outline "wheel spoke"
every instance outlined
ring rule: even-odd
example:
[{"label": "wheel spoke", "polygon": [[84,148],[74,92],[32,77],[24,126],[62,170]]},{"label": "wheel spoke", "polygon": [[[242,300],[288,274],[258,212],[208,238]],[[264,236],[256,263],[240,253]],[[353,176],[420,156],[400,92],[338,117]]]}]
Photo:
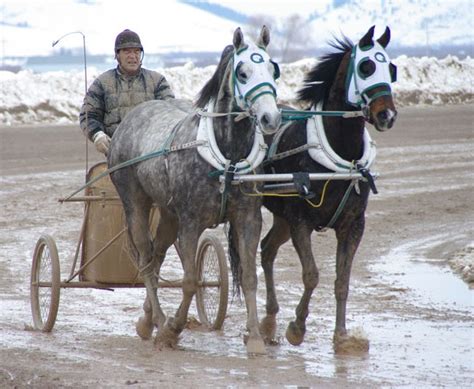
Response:
[{"label": "wheel spoke", "polygon": [[[51,257],[49,250],[43,248],[43,251],[41,257],[39,275],[39,282],[44,282],[51,283],[52,265]],[[51,287],[39,287],[39,301],[41,318],[44,323],[47,319],[49,314],[49,308],[51,304]]]},{"label": "wheel spoke", "polygon": [[50,332],[54,325],[58,309],[60,294],[60,270],[59,261],[56,244],[52,238],[48,235],[43,235],[38,241],[34,252],[32,268],[30,291],[32,314],[35,327],[44,332]]},{"label": "wheel spoke", "polygon": [[221,244],[214,236],[204,236],[199,243],[197,259],[198,271],[201,284],[197,292],[196,300],[199,316],[202,322],[214,329],[220,329],[224,320],[227,308],[228,288],[228,279],[225,253]]},{"label": "wheel spoke", "polygon": [[[204,266],[203,277],[205,282],[216,282],[220,283],[220,280],[218,266],[218,261],[216,253],[211,245],[207,245],[204,256]],[[203,289],[204,297],[204,303],[207,314],[210,321],[213,322],[217,315],[218,308],[217,304],[220,293],[220,287],[207,287]]]}]

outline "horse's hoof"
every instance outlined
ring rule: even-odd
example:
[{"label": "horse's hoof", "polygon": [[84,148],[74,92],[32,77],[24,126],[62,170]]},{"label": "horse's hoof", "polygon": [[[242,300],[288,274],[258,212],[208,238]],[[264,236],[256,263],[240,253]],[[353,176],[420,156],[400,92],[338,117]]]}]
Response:
[{"label": "horse's hoof", "polygon": [[160,328],[155,338],[154,343],[156,347],[160,350],[164,348],[172,349],[176,349],[178,342],[179,338],[179,334],[170,327],[168,322]]},{"label": "horse's hoof", "polygon": [[333,347],[336,354],[364,354],[368,352],[370,347],[370,343],[364,334],[360,334],[342,335],[335,333],[333,340]]},{"label": "horse's hoof", "polygon": [[247,337],[246,345],[248,354],[266,354],[266,352],[265,345],[263,340],[258,338],[251,338]]},{"label": "horse's hoof", "polygon": [[286,333],[286,337],[289,343],[293,345],[293,346],[297,346],[301,344],[303,342],[305,333],[305,328],[298,327],[293,321],[289,323]]},{"label": "horse's hoof", "polygon": [[265,344],[268,345],[275,345],[279,343],[276,339],[276,321],[274,316],[265,316],[261,321],[260,323],[259,330],[263,338]]},{"label": "horse's hoof", "polygon": [[153,323],[149,320],[148,320],[144,317],[140,317],[136,324],[136,331],[140,338],[144,340],[148,340],[151,339],[153,333],[154,327]]}]

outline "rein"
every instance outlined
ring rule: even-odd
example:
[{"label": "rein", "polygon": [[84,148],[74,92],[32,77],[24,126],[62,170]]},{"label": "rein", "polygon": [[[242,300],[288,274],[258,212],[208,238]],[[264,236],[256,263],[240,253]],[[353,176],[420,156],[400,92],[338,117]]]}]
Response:
[{"label": "rein", "polygon": [[193,148],[197,147],[203,144],[203,141],[193,141],[178,146],[164,147],[162,149],[152,152],[148,154],[142,155],[123,162],[113,167],[108,169],[102,173],[86,183],[78,189],[60,201],[63,202],[68,200],[81,191],[96,182],[100,179],[118,170],[146,160],[168,154],[170,152]]},{"label": "rein", "polygon": [[238,122],[248,117],[252,117],[252,116],[248,111],[236,112],[220,113],[214,112],[210,112],[200,109],[196,111],[196,114],[200,116],[201,117],[209,117],[214,118],[218,117],[231,116],[236,116],[234,120],[236,122]]},{"label": "rein", "polygon": [[322,116],[339,117],[346,118],[365,117],[365,113],[361,110],[357,111],[320,111],[294,110],[282,109],[281,111],[282,117],[284,121],[288,121],[305,120],[312,117],[317,115]]},{"label": "rein", "polygon": [[[305,120],[312,117],[317,115],[321,116],[338,117],[346,118],[365,117],[363,110],[357,111],[320,111],[298,110],[294,110],[282,109],[281,114],[284,121],[290,121]],[[226,113],[208,112],[200,109],[195,113],[202,117],[222,117],[230,115],[237,117],[233,120],[237,122],[253,115],[246,111],[240,112],[230,112]]]}]

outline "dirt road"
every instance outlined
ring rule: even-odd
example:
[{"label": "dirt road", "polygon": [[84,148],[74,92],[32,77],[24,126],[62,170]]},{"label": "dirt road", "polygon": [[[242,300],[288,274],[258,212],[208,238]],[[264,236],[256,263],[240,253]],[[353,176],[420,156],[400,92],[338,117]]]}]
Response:
[{"label": "dirt road", "polygon": [[[134,322],[140,314],[144,291],[127,289],[113,292],[79,289],[62,290],[57,322],[51,335],[31,331],[29,284],[32,252],[37,239],[44,233],[52,235],[57,242],[63,275],[69,274],[83,213],[82,204],[58,204],[57,199],[68,194],[84,183],[85,142],[77,126],[28,127],[0,128],[0,229],[0,387],[34,387],[39,388],[80,387],[297,387],[470,387],[474,381],[473,291],[450,267],[449,258],[473,255],[474,227],[473,177],[474,165],[474,106],[414,107],[401,109],[395,128],[385,134],[369,130],[378,144],[376,168],[381,176],[377,181],[379,194],[370,198],[365,235],[354,264],[348,307],[348,329],[364,333],[370,341],[369,354],[336,356],[331,348],[336,305],[333,296],[335,241],[333,231],[313,235],[314,249],[320,271],[320,282],[312,301],[305,343],[293,348],[283,337],[302,291],[299,261],[291,245],[282,247],[276,266],[276,279],[281,309],[278,320],[281,345],[269,347],[267,356],[248,357],[241,340],[245,325],[245,306],[231,300],[222,332],[185,329],[177,351],[156,351],[151,342],[141,341],[135,333]],[[174,314],[181,291],[167,289],[159,292],[167,314]],[[262,318],[264,310],[263,274],[259,271],[259,310]],[[89,146],[90,165],[101,157]],[[181,265],[171,261],[168,270],[173,273]],[[270,216],[265,212],[265,230],[270,227]],[[190,316],[197,316],[194,306]]]}]

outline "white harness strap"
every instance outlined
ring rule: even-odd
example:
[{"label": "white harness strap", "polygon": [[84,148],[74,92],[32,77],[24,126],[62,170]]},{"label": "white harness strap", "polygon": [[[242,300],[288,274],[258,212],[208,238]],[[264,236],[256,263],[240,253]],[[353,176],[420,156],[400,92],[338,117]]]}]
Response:
[{"label": "white harness strap", "polygon": [[[376,147],[375,143],[371,138],[367,129],[365,127],[363,136],[364,146],[364,150],[363,155],[359,161],[346,161],[336,154],[328,142],[324,128],[322,116],[317,115],[307,120],[307,143],[314,146],[307,151],[313,160],[332,171],[337,172],[343,172],[352,171],[358,166],[369,169],[376,157]],[[316,110],[322,110],[322,101],[317,105]]]},{"label": "white harness strap", "polygon": [[[200,117],[196,141],[203,141],[197,148],[199,155],[212,166],[219,170],[224,170],[230,164],[230,160],[226,159],[222,154],[218,147],[215,136],[213,125],[213,115],[214,103],[212,100],[207,107],[207,113],[212,115],[204,115]],[[236,164],[236,170],[235,174],[246,174],[251,172],[257,168],[262,162],[266,155],[267,145],[265,144],[263,135],[258,128],[255,133],[254,142],[249,156]]]}]

